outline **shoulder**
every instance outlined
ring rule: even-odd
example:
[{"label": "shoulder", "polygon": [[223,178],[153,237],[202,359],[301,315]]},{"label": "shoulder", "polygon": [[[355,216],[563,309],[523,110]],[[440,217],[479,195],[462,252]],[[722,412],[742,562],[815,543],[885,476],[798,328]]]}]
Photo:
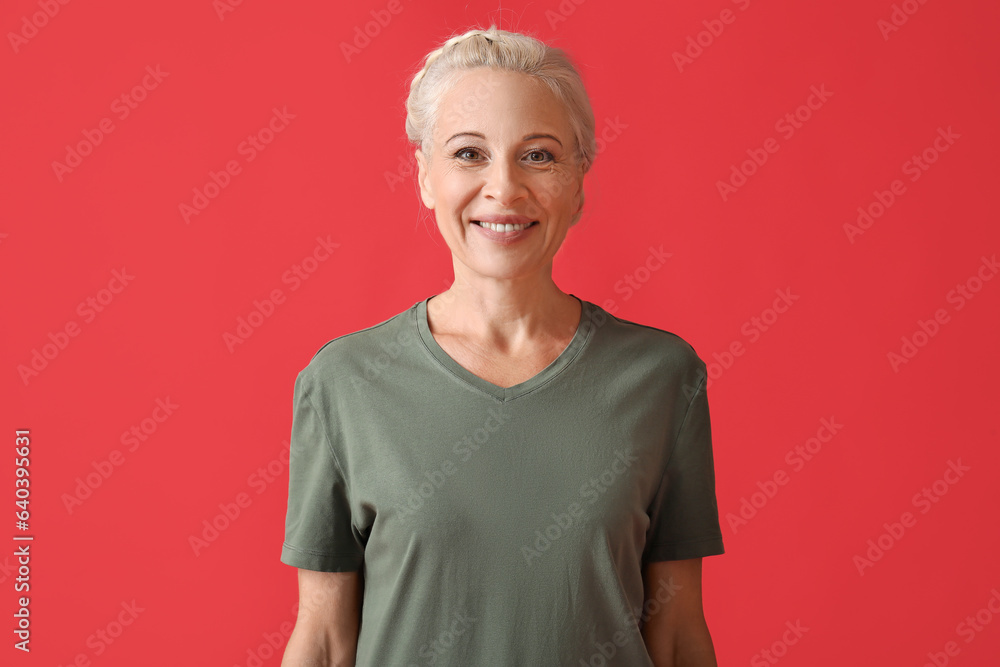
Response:
[{"label": "shoulder", "polygon": [[379,368],[413,347],[417,337],[414,319],[416,303],[405,310],[371,326],[335,337],[322,344],[299,374],[298,379],[323,384],[327,384],[341,378],[349,378],[364,373],[366,368]]},{"label": "shoulder", "polygon": [[659,327],[629,320],[613,315],[595,304],[592,304],[594,313],[592,318],[595,331],[594,344],[605,349],[612,350],[626,359],[639,363],[648,364],[683,374],[703,372],[705,364],[689,341],[674,331]]}]

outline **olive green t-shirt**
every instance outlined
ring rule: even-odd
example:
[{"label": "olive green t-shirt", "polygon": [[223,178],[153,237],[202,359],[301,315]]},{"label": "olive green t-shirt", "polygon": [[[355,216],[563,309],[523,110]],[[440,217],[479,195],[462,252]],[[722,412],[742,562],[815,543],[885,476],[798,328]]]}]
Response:
[{"label": "olive green t-shirt", "polygon": [[[373,667],[454,666],[652,665],[639,631],[654,605],[644,606],[642,566],[651,561],[687,559],[724,553],[716,500],[705,366],[690,344],[671,332],[617,318],[583,299],[581,321],[570,343],[554,361],[529,380],[504,389],[472,374],[449,356],[431,335],[426,314],[428,297],[390,319],[325,343],[295,379],[290,451],[289,494],[281,562],[300,568],[323,571],[362,571],[364,589],[356,665]],[[672,582],[653,582],[649,595],[661,603],[677,592]]]}]

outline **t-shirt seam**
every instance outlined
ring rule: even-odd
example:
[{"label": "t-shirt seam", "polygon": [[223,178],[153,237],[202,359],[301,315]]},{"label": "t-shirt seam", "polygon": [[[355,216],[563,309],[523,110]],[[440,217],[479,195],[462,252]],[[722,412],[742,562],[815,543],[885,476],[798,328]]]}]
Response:
[{"label": "t-shirt seam", "polygon": [[329,430],[325,419],[321,411],[317,409],[315,404],[310,394],[306,393],[304,397],[309,403],[315,413],[320,420],[325,440],[330,454],[339,473],[344,481],[346,491],[349,503],[352,497],[351,490],[350,481],[332,445],[332,441],[329,435]]},{"label": "t-shirt seam", "polygon": [[667,334],[677,339],[688,347],[696,354],[698,353],[688,340],[676,333],[663,328],[632,321],[618,317],[610,313],[607,314],[620,323],[634,326]]},{"label": "t-shirt seam", "polygon": [[[418,303],[411,307],[413,314],[412,323],[416,328],[416,336],[424,349],[436,364],[450,375],[481,394],[489,397],[500,404],[505,404],[531,394],[544,387],[565,372],[582,352],[588,344],[596,328],[592,326],[588,327],[585,335],[581,340],[575,352],[568,358],[562,367],[549,378],[543,381],[537,386],[523,393],[513,397],[500,397],[474,384],[441,361],[420,334],[420,325],[418,321]],[[594,310],[592,304],[589,313],[589,320],[593,320]]]},{"label": "t-shirt seam", "polygon": [[651,550],[667,547],[683,546],[689,544],[694,544],[706,542],[713,542],[722,538],[723,536],[721,532],[715,532],[705,537],[688,539],[679,541],[661,542],[653,543],[649,544],[648,549]]},{"label": "t-shirt seam", "polygon": [[283,541],[283,546],[291,550],[302,553],[312,555],[340,558],[341,557],[355,558],[359,555],[355,552],[337,552],[315,551],[315,550],[298,547],[286,541]]},{"label": "t-shirt seam", "polygon": [[355,331],[348,332],[327,341],[313,354],[311,361],[317,357],[324,349],[333,343],[346,338],[374,330],[386,325],[391,324],[393,320],[394,320],[404,313],[398,313],[383,321]]},{"label": "t-shirt seam", "polygon": [[576,351],[568,358],[562,368],[557,371],[550,377],[537,386],[517,396],[505,400],[505,402],[516,400],[522,397],[527,396],[544,387],[548,384],[553,381],[566,371],[583,351],[588,344],[595,331],[596,327],[589,327],[585,336],[577,347]]},{"label": "t-shirt seam", "polygon": [[[463,383],[475,389],[481,393],[485,393],[479,387],[475,387],[442,362],[434,353],[421,334],[420,324],[418,320],[419,316],[419,308],[421,301],[417,301],[408,311],[410,314],[410,324],[417,340],[436,366],[442,369],[449,375]],[[497,402],[502,403],[503,399],[491,394],[486,394]]]},{"label": "t-shirt seam", "polygon": [[[486,396],[501,404],[505,403],[507,399],[499,397],[492,393],[486,391],[470,382],[440,360],[435,354],[421,335],[418,328],[416,336],[424,350],[428,354],[435,365],[460,382],[481,394]],[[414,311],[413,324],[418,327],[416,319],[416,311]]]},{"label": "t-shirt seam", "polygon": [[707,375],[703,375],[690,401],[677,433],[674,444],[661,471],[660,480],[663,479],[675,452],[677,448],[677,444],[680,440],[690,417],[694,403],[706,382]]}]

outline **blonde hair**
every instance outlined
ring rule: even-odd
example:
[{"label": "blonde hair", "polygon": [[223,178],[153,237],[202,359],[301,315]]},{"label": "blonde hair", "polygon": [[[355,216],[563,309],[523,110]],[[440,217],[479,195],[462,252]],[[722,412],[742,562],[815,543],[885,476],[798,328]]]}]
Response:
[{"label": "blonde hair", "polygon": [[483,67],[499,69],[527,74],[545,83],[566,108],[576,141],[576,156],[582,163],[584,173],[589,170],[596,154],[595,120],[588,96],[579,73],[566,52],[525,34],[506,31],[492,25],[487,29],[474,29],[447,39],[440,47],[426,55],[421,68],[412,78],[406,104],[405,126],[408,139],[428,156],[433,130],[438,119],[440,100],[465,71]]}]

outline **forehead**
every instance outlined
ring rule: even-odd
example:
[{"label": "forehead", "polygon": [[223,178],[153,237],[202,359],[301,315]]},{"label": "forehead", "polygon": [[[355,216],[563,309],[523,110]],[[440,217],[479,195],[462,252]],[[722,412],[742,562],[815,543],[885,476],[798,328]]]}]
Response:
[{"label": "forehead", "polygon": [[454,132],[492,130],[497,133],[506,128],[518,131],[526,129],[538,130],[545,129],[552,132],[567,132],[569,124],[568,115],[564,105],[545,83],[536,77],[521,73],[485,68],[477,68],[460,74],[450,89],[442,96],[438,112],[437,135],[451,136]]}]

